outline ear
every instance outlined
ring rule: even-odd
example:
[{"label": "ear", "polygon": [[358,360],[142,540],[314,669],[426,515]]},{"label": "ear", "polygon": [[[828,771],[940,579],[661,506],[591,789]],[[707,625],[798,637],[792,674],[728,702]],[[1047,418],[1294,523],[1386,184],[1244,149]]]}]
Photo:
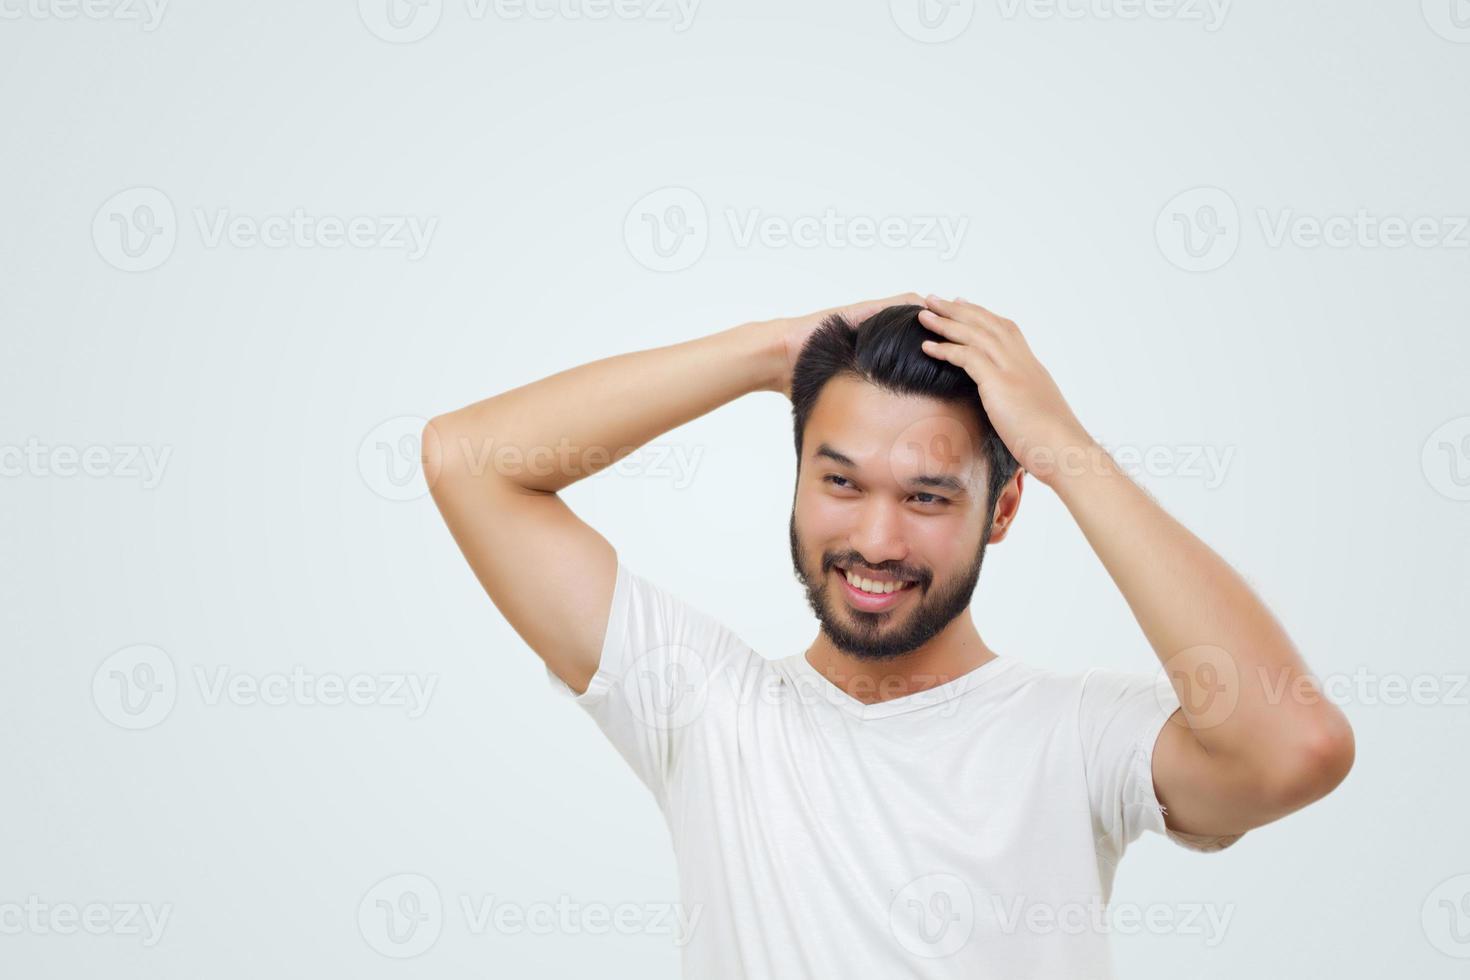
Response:
[{"label": "ear", "polygon": [[1001,489],[998,496],[988,544],[996,544],[1004,540],[1015,520],[1020,505],[1024,482],[1024,470],[1019,468]]}]

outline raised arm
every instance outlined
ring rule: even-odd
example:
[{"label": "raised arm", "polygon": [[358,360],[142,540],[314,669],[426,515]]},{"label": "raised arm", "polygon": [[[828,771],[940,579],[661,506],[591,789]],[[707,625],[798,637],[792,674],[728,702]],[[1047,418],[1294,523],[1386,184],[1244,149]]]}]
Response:
[{"label": "raised arm", "polygon": [[1153,756],[1153,777],[1169,828],[1188,834],[1223,836],[1238,834],[1281,817],[1326,795],[1346,777],[1354,758],[1354,735],[1342,711],[1325,699],[1285,631],[1237,573],[1207,545],[1163,510],[1083,429],[1013,323],[966,301],[947,302],[930,296],[920,321],[946,340],[926,348],[930,354],[960,366],[976,380],[985,407],[999,434],[1028,473],[1056,491],[1123,595],[1173,685],[1182,706],[1162,729]]},{"label": "raised arm", "polygon": [[604,537],[577,517],[557,494],[563,488],[610,465],[656,437],[745,394],[762,390],[788,393],[791,367],[804,339],[828,313],[842,311],[855,321],[886,305],[914,300],[895,297],[795,318],[753,322],[690,341],[610,357],[566,370],[431,419],[423,433],[424,468],[432,496],[460,549],[492,601],[519,635],[574,692],[583,692],[595,673],[615,584],[617,553]]}]

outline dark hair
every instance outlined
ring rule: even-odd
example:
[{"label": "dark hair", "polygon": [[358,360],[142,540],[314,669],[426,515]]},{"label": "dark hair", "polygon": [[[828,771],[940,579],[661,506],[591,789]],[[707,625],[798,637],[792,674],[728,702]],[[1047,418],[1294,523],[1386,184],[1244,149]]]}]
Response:
[{"label": "dark hair", "polygon": [[791,389],[797,462],[800,467],[805,426],[823,388],[836,376],[849,376],[897,394],[924,396],[970,407],[978,421],[982,437],[981,451],[988,465],[988,507],[993,509],[999,491],[1018,468],[1018,463],[994,429],[984,409],[976,383],[963,369],[925,353],[920,344],[925,340],[945,340],[922,325],[918,319],[919,305],[901,305],[884,308],[854,328],[839,314],[830,315],[807,339],[794,366]]}]

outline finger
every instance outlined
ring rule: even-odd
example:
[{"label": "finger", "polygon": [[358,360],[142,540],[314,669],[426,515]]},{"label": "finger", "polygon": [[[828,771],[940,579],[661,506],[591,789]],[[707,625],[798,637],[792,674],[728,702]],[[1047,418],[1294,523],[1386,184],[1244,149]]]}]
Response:
[{"label": "finger", "polygon": [[921,349],[928,355],[961,368],[974,377],[994,366],[993,361],[982,351],[970,345],[949,342],[925,340],[921,344]]},{"label": "finger", "polygon": [[962,321],[937,314],[931,310],[926,309],[919,312],[918,319],[922,325],[947,339],[962,343],[979,344],[992,339],[976,324]]},{"label": "finger", "polygon": [[1007,320],[984,307],[966,300],[948,301],[936,296],[930,295],[925,302],[928,307],[947,317],[1002,331]]}]

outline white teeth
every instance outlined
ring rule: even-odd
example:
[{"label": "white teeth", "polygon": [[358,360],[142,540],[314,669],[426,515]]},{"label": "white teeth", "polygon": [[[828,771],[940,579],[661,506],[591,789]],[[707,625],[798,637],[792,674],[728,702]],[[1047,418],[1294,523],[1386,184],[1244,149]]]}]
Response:
[{"label": "white teeth", "polygon": [[859,577],[846,570],[842,570],[848,583],[861,590],[873,594],[888,594],[903,588],[910,583],[902,582],[893,582],[881,583]]}]

